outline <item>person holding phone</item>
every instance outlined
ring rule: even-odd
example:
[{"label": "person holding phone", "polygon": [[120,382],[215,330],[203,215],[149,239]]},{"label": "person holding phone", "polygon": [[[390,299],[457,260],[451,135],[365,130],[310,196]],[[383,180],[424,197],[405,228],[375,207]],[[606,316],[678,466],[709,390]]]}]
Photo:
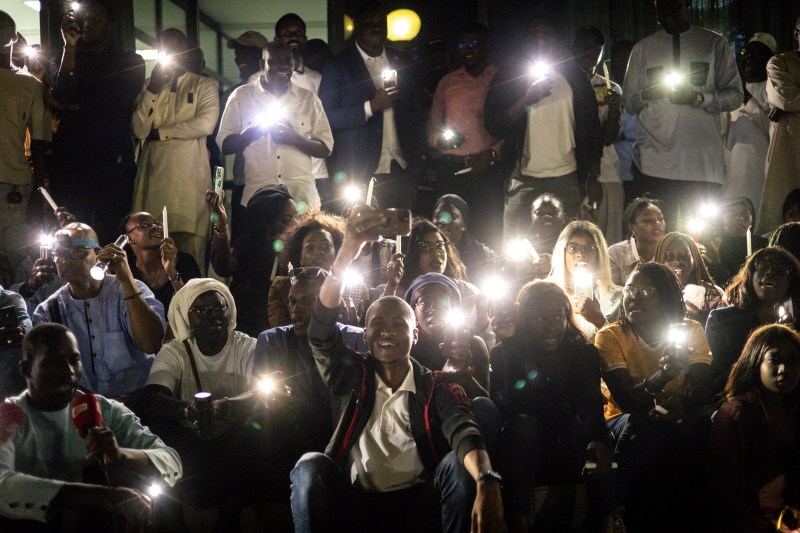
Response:
[{"label": "person holding phone", "polygon": [[576,321],[572,303],[566,293],[554,283],[536,280],[525,285],[517,297],[517,327],[514,336],[502,340],[491,352],[492,370],[492,398],[499,408],[504,422],[500,443],[501,471],[506,479],[505,492],[506,519],[510,532],[528,531],[531,523],[531,500],[534,484],[573,484],[581,480],[581,473],[588,462],[592,475],[586,478],[590,510],[586,525],[588,531],[598,531],[599,522],[609,521],[613,509],[603,494],[608,489],[604,474],[608,474],[612,467],[609,438],[603,418],[603,398],[600,387],[600,359],[596,348],[587,342]]},{"label": "person holding phone", "polygon": [[[779,307],[784,306],[785,312],[790,304],[795,310],[800,302],[800,265],[796,258],[782,248],[768,247],[757,251],[747,259],[744,265],[734,277],[726,292],[730,306],[716,309],[710,313],[706,326],[706,334],[714,356],[712,367],[713,378],[711,390],[715,395],[723,391],[731,369],[738,358],[751,332],[760,326],[780,321]],[[795,317],[791,322],[798,323]],[[798,311],[793,311],[796,318]]]},{"label": "person holding phone", "polygon": [[[699,510],[692,507],[702,499],[689,491],[699,486],[698,472],[703,472],[702,452],[706,447],[709,401],[708,387],[710,379],[712,355],[701,324],[686,318],[681,287],[673,271],[659,263],[643,263],[636,267],[625,283],[619,320],[600,330],[594,339],[601,356],[606,399],[605,414],[607,426],[615,441],[615,455],[619,464],[619,502],[626,507],[625,523],[635,530],[650,531],[679,531],[692,515],[700,515]],[[679,344],[670,337],[670,324],[684,324],[686,332]],[[662,514],[663,521],[657,524],[652,521],[651,512],[656,507],[683,511]]]},{"label": "person holding phone", "polygon": [[781,528],[776,530],[776,523],[785,505],[797,506],[800,501],[798,486],[800,479],[800,463],[797,452],[800,441],[800,423],[797,414],[800,404],[800,336],[789,328],[779,325],[765,325],[753,332],[732,369],[725,390],[726,400],[714,417],[710,443],[710,493],[714,499],[715,532],[741,531],[746,532],[775,531],[793,533],[800,531],[799,517],[784,511]]}]

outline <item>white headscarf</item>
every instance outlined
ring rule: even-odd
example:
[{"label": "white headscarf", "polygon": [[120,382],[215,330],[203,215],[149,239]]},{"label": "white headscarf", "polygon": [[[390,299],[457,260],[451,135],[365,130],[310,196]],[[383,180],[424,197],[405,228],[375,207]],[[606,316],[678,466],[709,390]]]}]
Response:
[{"label": "white headscarf", "polygon": [[228,328],[229,333],[235,330],[236,324],[236,309],[233,297],[226,285],[214,279],[208,278],[197,278],[189,281],[178,291],[173,296],[168,312],[168,320],[176,339],[183,342],[193,336],[188,317],[189,309],[197,297],[206,292],[216,291],[223,295],[226,300],[230,313],[230,320]]}]

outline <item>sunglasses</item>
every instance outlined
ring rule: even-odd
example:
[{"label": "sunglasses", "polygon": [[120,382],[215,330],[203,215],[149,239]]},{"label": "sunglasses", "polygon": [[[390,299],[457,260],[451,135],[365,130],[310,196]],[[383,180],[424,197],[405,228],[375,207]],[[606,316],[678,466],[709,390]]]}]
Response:
[{"label": "sunglasses", "polygon": [[208,317],[224,313],[228,309],[228,305],[225,303],[217,303],[213,304],[204,306],[193,306],[188,309],[189,313],[199,318]]},{"label": "sunglasses", "polygon": [[593,255],[597,254],[598,250],[597,246],[593,244],[580,245],[573,243],[568,243],[565,247],[566,251],[571,255],[575,255],[579,253],[582,255]]},{"label": "sunglasses", "polygon": [[435,250],[441,252],[446,252],[448,243],[445,241],[427,242],[429,241],[418,241],[417,245],[420,252],[425,254],[433,252]]},{"label": "sunglasses", "polygon": [[624,296],[636,297],[640,297],[643,299],[648,299],[656,294],[656,288],[648,286],[637,287],[625,286],[622,291]]},{"label": "sunglasses", "polygon": [[139,228],[147,230],[153,228],[151,227],[156,227],[163,228],[163,223],[155,220],[151,222],[149,221],[142,221],[126,232],[127,234]]}]

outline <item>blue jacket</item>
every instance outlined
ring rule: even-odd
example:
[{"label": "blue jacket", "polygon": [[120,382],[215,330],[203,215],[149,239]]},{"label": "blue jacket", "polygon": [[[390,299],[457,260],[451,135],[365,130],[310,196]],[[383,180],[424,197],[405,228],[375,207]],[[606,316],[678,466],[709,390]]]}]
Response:
[{"label": "blue jacket", "polygon": [[[366,181],[377,169],[381,153],[384,112],[377,112],[367,121],[363,104],[374,97],[376,90],[366,66],[356,46],[355,41],[351,40],[345,50],[326,63],[323,71],[319,95],[334,135],[334,147],[328,163],[330,173],[345,172],[348,180]],[[407,55],[393,48],[384,47],[390,67],[398,72],[398,82],[399,98],[394,107],[394,115],[399,143],[410,172],[422,172],[422,155],[426,145],[424,121],[419,93],[420,79],[417,67]]]}]

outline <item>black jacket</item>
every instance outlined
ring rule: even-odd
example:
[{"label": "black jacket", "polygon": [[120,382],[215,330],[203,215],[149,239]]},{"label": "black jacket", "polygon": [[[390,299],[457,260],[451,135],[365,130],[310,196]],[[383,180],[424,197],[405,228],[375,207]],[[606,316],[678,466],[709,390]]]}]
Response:
[{"label": "black jacket", "polygon": [[[317,300],[308,332],[308,337],[319,372],[330,390],[334,419],[339,421],[325,452],[339,467],[345,467],[344,460],[366,426],[373,408],[375,399],[377,362],[369,355],[353,351],[344,344],[340,330],[336,326],[337,309],[328,309]],[[469,451],[486,448],[467,396],[461,387],[450,382],[447,374],[429,370],[412,361],[416,393],[409,398],[410,429],[417,446],[419,456],[427,471],[432,474],[440,461],[452,448],[461,461]]]},{"label": "black jacket", "polygon": [[[523,113],[517,120],[512,122],[508,117],[507,110],[524,95],[530,83],[526,64],[521,62],[515,65],[501,69],[493,79],[484,105],[485,127],[489,133],[506,141],[504,148],[504,159],[512,166],[516,164],[521,154],[527,127],[527,114]],[[560,63],[553,68],[568,81],[573,93],[573,109],[575,120],[574,134],[575,138],[575,155],[577,160],[579,180],[583,187],[591,164],[600,162],[603,150],[602,127],[600,122],[596,98],[587,75],[570,61]]]}]

